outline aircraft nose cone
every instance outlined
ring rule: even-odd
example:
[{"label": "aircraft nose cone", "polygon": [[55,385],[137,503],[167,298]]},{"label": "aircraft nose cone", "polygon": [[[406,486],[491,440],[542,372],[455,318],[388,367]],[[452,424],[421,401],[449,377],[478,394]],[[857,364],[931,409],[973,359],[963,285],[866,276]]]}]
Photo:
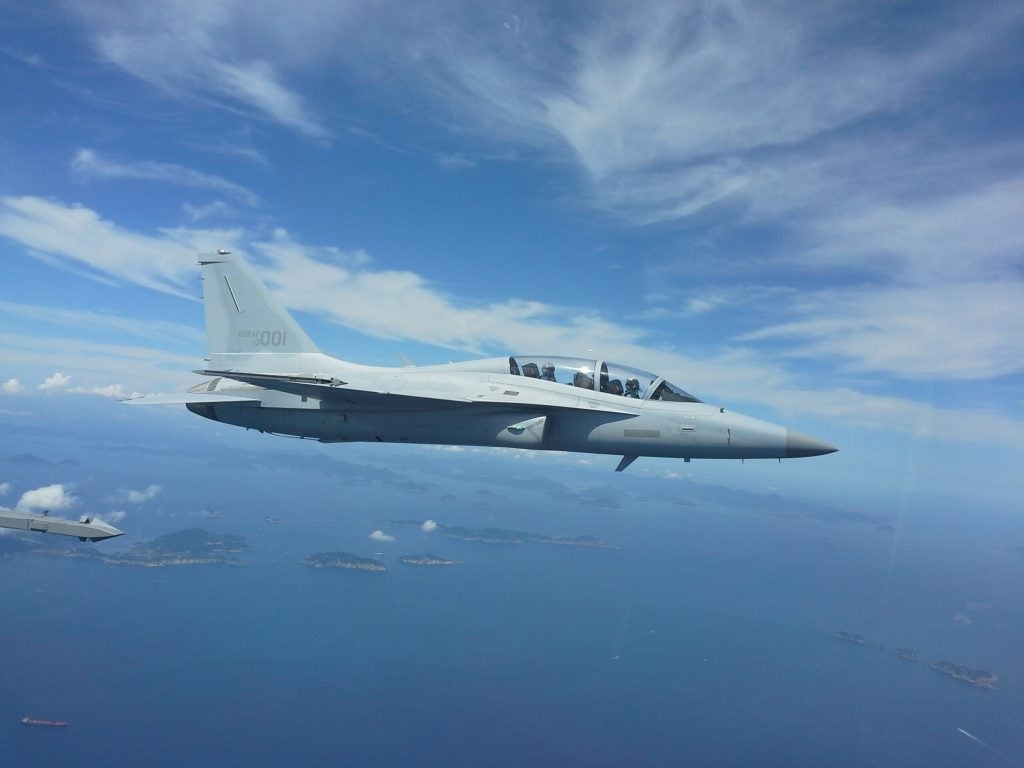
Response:
[{"label": "aircraft nose cone", "polygon": [[786,443],[786,458],[792,458],[818,456],[832,453],[838,450],[834,446],[794,430],[787,430]]}]

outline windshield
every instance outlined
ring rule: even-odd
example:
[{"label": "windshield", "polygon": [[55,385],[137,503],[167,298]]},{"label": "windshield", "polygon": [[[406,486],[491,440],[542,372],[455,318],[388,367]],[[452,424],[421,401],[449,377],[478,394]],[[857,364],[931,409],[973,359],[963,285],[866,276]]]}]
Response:
[{"label": "windshield", "polygon": [[574,386],[579,388],[641,400],[646,399],[679,402],[702,402],[696,398],[651,372],[615,363],[589,359],[553,356],[514,356],[509,358],[509,370],[511,374]]}]

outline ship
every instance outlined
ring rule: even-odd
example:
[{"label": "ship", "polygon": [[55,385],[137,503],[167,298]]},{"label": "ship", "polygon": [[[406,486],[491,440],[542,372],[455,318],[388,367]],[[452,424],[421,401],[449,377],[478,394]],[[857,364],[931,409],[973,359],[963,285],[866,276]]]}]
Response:
[{"label": "ship", "polygon": [[28,716],[26,716],[21,719],[22,724],[33,726],[56,727],[65,727],[69,724],[65,721],[57,721],[33,718]]}]

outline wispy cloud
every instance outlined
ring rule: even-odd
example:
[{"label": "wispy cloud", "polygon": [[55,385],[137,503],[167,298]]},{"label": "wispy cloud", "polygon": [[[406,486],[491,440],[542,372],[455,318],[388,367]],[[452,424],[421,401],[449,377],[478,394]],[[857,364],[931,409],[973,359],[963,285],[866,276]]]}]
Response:
[{"label": "wispy cloud", "polygon": [[217,176],[175,164],[150,161],[139,161],[132,163],[120,163],[101,157],[95,150],[84,148],[77,151],[72,161],[71,166],[74,172],[84,177],[99,179],[128,179],[157,181],[180,186],[207,189],[228,194],[247,205],[256,207],[260,202],[259,196],[240,185]]},{"label": "wispy cloud", "polygon": [[[304,40],[314,49],[313,40],[322,37],[322,30],[316,30],[317,21],[327,24],[322,14],[297,13],[285,3],[268,3],[257,7],[232,1],[206,5],[188,0],[176,0],[159,6],[99,6],[83,1],[68,4],[89,28],[97,50],[104,58],[132,75],[182,99],[201,99],[229,109],[242,109],[315,139],[328,139],[332,134],[305,104],[305,99],[286,84],[280,66],[268,60],[268,56],[280,56],[282,48],[277,38],[292,38],[281,30],[293,30],[306,19],[310,19],[309,33]],[[247,34],[237,35],[238,26],[247,28]]]},{"label": "wispy cloud", "polygon": [[0,392],[10,395],[19,394],[23,392],[25,388],[17,378],[10,378],[0,385]]},{"label": "wispy cloud", "polygon": [[82,206],[65,204],[33,196],[18,197],[0,196],[0,235],[24,246],[28,253],[41,254],[57,259],[57,263],[88,266],[87,274],[98,278],[111,277],[177,295],[192,295],[183,288],[193,275],[196,254],[209,251],[215,247],[231,247],[239,238],[240,232],[236,230],[170,228],[160,230],[159,236],[147,236],[126,230],[102,218],[94,211]]},{"label": "wispy cloud", "polygon": [[189,203],[184,203],[181,208],[191,222],[195,223],[204,219],[215,217],[223,217],[231,214],[232,210],[224,201],[216,200],[206,205],[196,205]]},{"label": "wispy cloud", "polygon": [[[181,390],[195,383],[195,375],[190,373],[199,360],[199,349],[193,355],[171,354],[161,348],[105,343],[84,336],[80,338],[0,333],[0,367],[19,372],[18,382],[53,380],[55,364],[59,361],[64,387],[51,389],[48,394],[81,392],[120,399],[128,397],[135,391],[162,392]],[[22,383],[22,393],[39,390]]]},{"label": "wispy cloud", "polygon": [[46,62],[42,56],[36,52],[29,52],[21,50],[5,45],[0,45],[0,54],[8,56],[18,61],[31,67],[37,67],[44,66]]},{"label": "wispy cloud", "polygon": [[280,295],[290,307],[323,314],[341,324],[383,338],[408,339],[477,353],[495,347],[505,350],[518,347],[538,349],[555,348],[582,350],[599,342],[629,341],[637,334],[618,327],[588,309],[559,307],[529,300],[513,299],[475,307],[445,294],[422,275],[409,271],[374,269],[333,252],[323,253],[327,260],[315,258],[320,249],[305,246],[280,233],[276,240],[253,243],[254,249],[264,255],[266,262],[260,273],[279,290]]},{"label": "wispy cloud", "polygon": [[396,540],[394,536],[389,535],[378,529],[372,532],[369,536],[371,540],[379,542],[392,542]]},{"label": "wispy cloud", "polygon": [[59,307],[25,304],[0,300],[0,314],[44,324],[95,332],[114,333],[126,337],[156,339],[163,342],[184,340],[198,346],[203,342],[204,335],[198,327],[173,322],[129,317],[124,315],[90,310],[77,310]]},{"label": "wispy cloud", "polygon": [[140,504],[153,499],[159,495],[162,491],[162,485],[153,484],[142,490],[136,490],[125,488],[118,489],[116,493],[117,498],[131,504]]},{"label": "wispy cloud", "polygon": [[[288,306],[316,313],[374,336],[410,340],[468,351],[532,349],[574,354],[597,348],[609,359],[636,363],[660,372],[699,394],[713,393],[724,402],[762,403],[783,411],[793,408],[809,416],[836,416],[857,426],[913,431],[930,418],[961,426],[944,434],[965,440],[995,439],[1015,443],[1023,432],[1019,420],[982,409],[942,409],[894,397],[880,397],[841,387],[801,393],[795,402],[795,376],[780,363],[787,354],[842,358],[857,370],[884,370],[917,379],[919,366],[935,377],[976,378],[1019,370],[1020,342],[989,314],[979,311],[985,301],[1001,307],[1015,294],[1013,284],[987,298],[983,287],[957,297],[949,293],[920,298],[919,304],[890,291],[879,291],[874,305],[861,293],[829,295],[807,294],[804,320],[770,325],[743,338],[744,344],[697,356],[659,346],[636,324],[623,325],[591,310],[513,299],[481,306],[444,293],[417,272],[376,269],[365,253],[302,245],[280,229],[273,239],[244,245],[239,233],[235,250],[263,255],[256,267]],[[122,230],[90,211],[42,201],[56,222],[75,216],[80,226],[51,233],[50,248],[95,270],[106,271],[123,268],[104,254],[77,248],[75,241],[111,236],[149,252],[178,252],[178,240],[164,229],[152,236]],[[66,370],[76,363],[91,374],[90,390],[106,388],[112,375],[133,383],[139,378],[138,359],[162,368],[148,375],[168,376],[165,366],[177,366],[179,378],[194,366],[194,358],[167,355],[151,349],[97,345],[92,353],[79,342],[64,344]],[[165,263],[134,260],[121,276],[148,287],[162,287],[159,277],[171,273]],[[5,355],[22,346],[21,361],[34,354],[35,364],[43,366],[59,340],[49,339],[45,351],[27,337],[21,345],[8,333]],[[934,310],[945,301],[954,302],[964,327],[960,332]],[[194,256],[173,263],[175,284],[195,275]],[[838,306],[840,320],[824,321],[814,297],[829,307]],[[971,334],[986,333],[987,343],[972,343]],[[883,325],[866,325],[875,315],[886,320]],[[755,348],[757,342],[775,348],[768,354]],[[1020,318],[1020,309],[1010,309],[1012,318]],[[973,312],[976,322],[963,318]],[[859,322],[865,331],[854,333]]]},{"label": "wispy cloud", "polygon": [[1001,282],[969,282],[907,288],[881,287],[850,291],[813,292],[811,296],[819,307],[809,319],[770,326],[742,337],[746,340],[798,340],[797,344],[780,353],[819,360],[839,358],[853,371],[883,373],[910,380],[980,380],[1024,372],[1024,336],[1010,330],[1024,328],[1024,281],[1009,280]]}]

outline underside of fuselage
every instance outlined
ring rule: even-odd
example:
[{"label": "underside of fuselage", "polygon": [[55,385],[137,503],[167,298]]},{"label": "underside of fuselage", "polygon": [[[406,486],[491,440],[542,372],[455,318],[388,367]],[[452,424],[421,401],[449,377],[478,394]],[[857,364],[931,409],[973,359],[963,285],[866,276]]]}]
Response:
[{"label": "underside of fuselage", "polygon": [[474,405],[458,405],[423,411],[348,411],[313,407],[299,408],[222,404],[188,404],[187,408],[194,413],[213,420],[263,432],[312,439],[324,442],[373,442],[501,447],[628,456],[633,455],[675,458],[786,458],[804,455],[784,428],[737,415],[716,419],[723,414],[657,413],[632,415],[597,411],[566,410],[513,412]]}]

